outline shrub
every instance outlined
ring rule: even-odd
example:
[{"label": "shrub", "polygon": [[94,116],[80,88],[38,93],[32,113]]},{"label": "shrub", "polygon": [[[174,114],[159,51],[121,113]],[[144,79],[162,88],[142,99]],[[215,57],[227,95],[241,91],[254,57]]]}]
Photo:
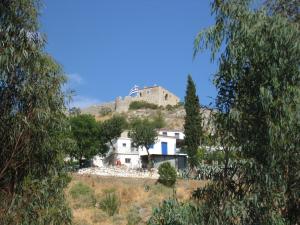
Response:
[{"label": "shrub", "polygon": [[160,165],[158,169],[159,177],[158,183],[159,182],[169,187],[174,186],[175,182],[176,182],[176,178],[177,174],[176,175],[176,170],[169,162],[165,162]]},{"label": "shrub", "polygon": [[112,216],[117,213],[118,213],[120,206],[120,201],[118,197],[115,192],[107,192],[100,202],[98,206],[110,216]]},{"label": "shrub", "polygon": [[168,104],[165,108],[166,108],[167,111],[172,111],[174,109],[173,106]]},{"label": "shrub", "polygon": [[166,122],[161,111],[160,111],[156,114],[158,115],[155,115],[152,121],[153,126],[156,128],[160,129],[166,126]]},{"label": "shrub", "polygon": [[76,207],[81,208],[91,207],[95,205],[95,198],[93,190],[88,186],[80,182],[78,182],[71,188],[69,193],[74,200],[76,200]]},{"label": "shrub", "polygon": [[130,103],[129,108],[130,110],[145,109],[157,109],[159,108],[158,105],[150,103],[143,101],[134,101]]},{"label": "shrub", "polygon": [[163,203],[158,208],[154,209],[153,213],[151,217],[148,222],[148,225],[182,225],[199,224],[200,221],[197,217],[201,215],[194,206],[188,203],[181,203],[179,202],[175,199],[164,200]]},{"label": "shrub", "polygon": [[179,104],[173,105],[169,105],[169,104],[166,106],[165,107],[166,110],[169,111],[173,111],[179,108],[184,106],[184,103],[182,102],[177,103]]},{"label": "shrub", "polygon": [[134,206],[135,207],[132,207],[129,211],[127,215],[127,225],[139,225],[142,219],[139,213],[139,211],[138,207]]},{"label": "shrub", "polygon": [[102,116],[110,115],[112,113],[112,109],[108,107],[102,107],[99,111],[99,115]]}]

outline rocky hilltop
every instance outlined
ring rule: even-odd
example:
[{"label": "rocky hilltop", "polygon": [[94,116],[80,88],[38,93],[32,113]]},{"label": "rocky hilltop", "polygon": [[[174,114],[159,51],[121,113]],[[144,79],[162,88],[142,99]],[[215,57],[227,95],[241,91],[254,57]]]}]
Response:
[{"label": "rocky hilltop", "polygon": [[[110,118],[114,115],[122,115],[129,120],[136,118],[144,118],[153,119],[159,115],[163,117],[166,123],[166,129],[179,130],[183,130],[185,113],[185,110],[183,106],[173,107],[172,109],[168,109],[165,107],[161,107],[158,109],[145,109],[129,110],[126,112],[119,113],[114,111],[112,107],[112,103],[108,103],[104,105],[93,106],[83,109],[82,108],[82,113],[94,115],[98,121],[102,121]],[[203,123],[205,130],[211,130],[210,120],[213,110],[205,108],[201,108],[201,111],[203,119]]]}]

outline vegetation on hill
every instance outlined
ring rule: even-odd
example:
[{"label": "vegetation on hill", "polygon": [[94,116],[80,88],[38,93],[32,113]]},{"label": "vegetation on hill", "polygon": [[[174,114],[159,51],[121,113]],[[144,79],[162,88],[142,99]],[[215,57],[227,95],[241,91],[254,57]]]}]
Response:
[{"label": "vegetation on hill", "polygon": [[129,106],[129,110],[147,109],[158,109],[159,107],[158,105],[151,103],[149,103],[145,101],[134,101],[132,102],[131,102]]},{"label": "vegetation on hill", "polygon": [[[158,207],[162,200],[171,198],[175,196],[181,201],[185,201],[189,199],[193,191],[196,187],[204,186],[205,181],[189,180],[184,180],[178,179],[175,187],[168,187],[157,182],[153,179],[138,179],[115,177],[83,176],[73,175],[71,182],[66,190],[67,199],[73,211],[73,225],[110,225],[114,224],[119,225],[146,225],[148,220],[154,207]],[[106,210],[108,208],[115,209],[117,205],[118,210],[111,217]],[[118,197],[118,202],[112,199],[103,201],[105,199],[109,199],[108,194],[110,194],[113,193]],[[100,206],[104,204],[104,207]]]},{"label": "vegetation on hill", "polygon": [[69,148],[68,140],[64,137],[67,129],[64,102],[65,97],[61,89],[65,79],[61,68],[50,55],[44,51],[45,43],[44,36],[38,30],[39,24],[38,19],[40,2],[36,0],[13,0],[11,1],[0,1],[0,122],[0,138],[1,142],[0,157],[0,224],[29,224],[33,225],[48,224],[71,224],[71,212],[65,203],[63,190],[69,181],[63,167],[64,151]]},{"label": "vegetation on hill", "polygon": [[165,185],[169,187],[173,187],[174,186],[176,182],[177,174],[176,169],[169,163],[171,162],[164,162],[159,166],[158,171],[159,177],[158,182]]}]

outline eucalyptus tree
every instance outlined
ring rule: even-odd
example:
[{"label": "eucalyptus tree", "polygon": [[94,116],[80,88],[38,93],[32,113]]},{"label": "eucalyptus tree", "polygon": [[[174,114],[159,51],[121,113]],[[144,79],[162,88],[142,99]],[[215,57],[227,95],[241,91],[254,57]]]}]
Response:
[{"label": "eucalyptus tree", "polygon": [[64,95],[61,88],[65,78],[60,67],[51,56],[44,51],[45,37],[38,30],[39,25],[38,18],[40,2],[36,0],[1,0],[0,5],[0,143],[0,224],[71,224],[71,212],[65,204],[63,190],[66,186],[68,180],[63,170],[64,149],[68,147],[63,137],[67,127],[65,118]]},{"label": "eucalyptus tree", "polygon": [[275,11],[270,14],[270,9],[264,5],[254,9],[251,0],[214,0],[212,6],[212,11],[216,18],[216,24],[205,31],[200,32],[195,42],[195,53],[206,48],[211,50],[213,59],[220,55],[218,72],[215,76],[215,83],[218,90],[216,104],[222,117],[219,121],[227,133],[233,136],[230,140],[231,144],[240,150],[242,155],[246,160],[236,164],[230,174],[221,181],[213,183],[197,193],[201,199],[210,199],[202,205],[204,224],[300,224],[300,148],[300,122],[299,118],[300,106],[300,75],[299,70],[300,56],[299,24],[294,22],[291,18]]},{"label": "eucalyptus tree", "polygon": [[177,210],[176,214],[182,216],[188,214],[187,218],[196,217],[196,221],[190,223],[183,219],[175,224],[202,224],[215,225],[219,224],[234,225],[255,225],[259,224],[268,225],[293,225],[300,224],[300,133],[300,73],[299,69],[300,57],[300,33],[299,24],[296,19],[299,10],[285,12],[287,8],[277,8],[278,5],[293,4],[292,9],[299,1],[274,0],[275,9],[268,4],[257,5],[252,0],[213,0],[212,5],[212,13],[215,17],[215,25],[199,33],[195,42],[195,55],[205,49],[211,50],[213,61],[218,57],[219,68],[214,80],[218,93],[216,100],[218,115],[215,121],[220,136],[226,138],[225,144],[239,150],[243,159],[232,164],[226,176],[221,176],[216,180],[194,192],[193,196],[200,200],[195,210],[192,202],[188,206],[188,210],[177,204],[169,204],[155,211],[154,215],[149,224],[169,224],[171,212]]}]

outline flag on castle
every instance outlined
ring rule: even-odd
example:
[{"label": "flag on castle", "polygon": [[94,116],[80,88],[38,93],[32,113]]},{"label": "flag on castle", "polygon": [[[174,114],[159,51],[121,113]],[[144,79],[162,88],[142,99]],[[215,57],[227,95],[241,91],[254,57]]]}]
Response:
[{"label": "flag on castle", "polygon": [[137,96],[139,91],[139,87],[137,85],[133,85],[135,86],[130,90],[129,96],[133,97]]}]

